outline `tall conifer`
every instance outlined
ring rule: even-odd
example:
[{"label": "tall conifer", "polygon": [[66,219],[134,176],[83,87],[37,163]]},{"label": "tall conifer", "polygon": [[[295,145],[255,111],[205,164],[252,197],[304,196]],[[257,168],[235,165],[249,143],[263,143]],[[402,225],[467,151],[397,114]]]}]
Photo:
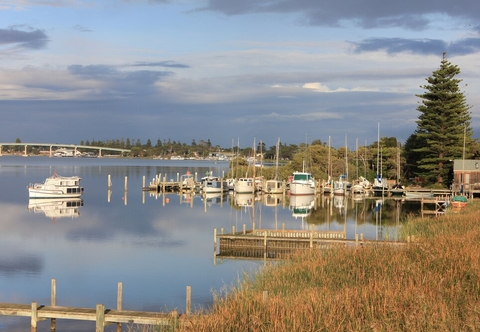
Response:
[{"label": "tall conifer", "polygon": [[426,78],[427,84],[420,87],[426,90],[423,94],[415,95],[422,99],[417,109],[421,113],[417,121],[417,129],[409,140],[414,140],[423,144],[412,144],[413,148],[410,154],[416,162],[416,173],[428,183],[434,183],[445,186],[449,170],[451,169],[451,160],[462,158],[465,139],[467,145],[471,140],[472,130],[470,126],[471,116],[464,93],[460,91],[459,84],[463,81],[454,77],[460,73],[459,67],[450,63],[444,52],[440,68],[433,72],[432,76]]}]

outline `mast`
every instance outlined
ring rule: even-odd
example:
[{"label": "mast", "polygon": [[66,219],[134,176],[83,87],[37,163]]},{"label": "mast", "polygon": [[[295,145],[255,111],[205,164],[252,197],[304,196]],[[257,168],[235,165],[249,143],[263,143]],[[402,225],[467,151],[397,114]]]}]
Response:
[{"label": "mast", "polygon": [[380,123],[378,123],[378,127],[377,142],[377,177],[378,179],[380,175],[380,180],[382,176],[381,174],[381,170],[379,169],[380,145]]},{"label": "mast", "polygon": [[277,141],[276,152],[276,167],[275,176],[275,180],[278,180],[278,164],[279,156],[279,152],[280,136]]}]

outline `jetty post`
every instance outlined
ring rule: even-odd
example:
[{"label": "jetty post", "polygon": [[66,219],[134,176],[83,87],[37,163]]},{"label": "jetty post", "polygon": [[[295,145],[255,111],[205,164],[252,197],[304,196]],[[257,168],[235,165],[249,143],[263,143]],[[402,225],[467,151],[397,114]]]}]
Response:
[{"label": "jetty post", "polygon": [[191,286],[186,286],[186,315],[190,315],[191,313]]},{"label": "jetty post", "polygon": [[[51,283],[51,306],[54,307],[56,306],[56,279],[54,278],[52,278]],[[50,325],[50,331],[53,332],[56,330],[56,318],[51,318]]]},{"label": "jetty post", "polygon": [[[118,282],[117,289],[117,310],[121,311],[122,310],[122,306],[123,288],[123,284],[122,282]],[[117,328],[116,326],[117,332],[121,332],[122,330],[122,325],[121,323],[117,323]]]}]

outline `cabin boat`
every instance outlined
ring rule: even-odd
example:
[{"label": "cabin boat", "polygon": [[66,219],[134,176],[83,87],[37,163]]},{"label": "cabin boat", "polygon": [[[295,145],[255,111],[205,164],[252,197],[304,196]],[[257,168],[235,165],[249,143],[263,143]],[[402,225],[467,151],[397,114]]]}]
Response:
[{"label": "cabin boat", "polygon": [[84,192],[84,188],[80,186],[80,182],[81,178],[77,176],[66,177],[57,175],[56,171],[52,176],[47,178],[43,183],[37,183],[28,185],[29,198],[77,198],[81,196]]},{"label": "cabin boat", "polygon": [[229,190],[228,184],[226,180],[221,179],[218,177],[210,176],[206,176],[208,177],[203,177],[201,180],[201,184],[203,193],[220,193],[225,192]]},{"label": "cabin boat", "polygon": [[310,173],[306,172],[294,172],[293,177],[290,184],[290,195],[314,195],[315,191],[316,182]]},{"label": "cabin boat", "polygon": [[264,191],[269,194],[273,194],[282,193],[284,192],[284,186],[283,182],[284,181],[271,179],[272,180],[266,180],[265,185]]},{"label": "cabin boat", "polygon": [[234,187],[234,191],[237,193],[251,193],[255,192],[256,189],[254,185],[254,179],[252,178],[240,178],[235,181]]}]

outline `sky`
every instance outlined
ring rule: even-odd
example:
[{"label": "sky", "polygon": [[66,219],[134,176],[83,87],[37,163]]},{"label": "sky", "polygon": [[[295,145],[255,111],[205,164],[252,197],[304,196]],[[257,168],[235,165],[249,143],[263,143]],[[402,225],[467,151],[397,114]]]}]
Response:
[{"label": "sky", "polygon": [[427,77],[439,68],[444,52],[450,62],[460,68],[461,89],[471,107],[474,138],[480,136],[480,0],[406,0],[399,2],[380,0],[27,0],[2,0],[0,4],[0,142],[13,142],[18,138],[23,142],[77,144],[83,141],[119,139],[148,140],[170,140],[189,144],[203,140],[222,147],[240,146],[245,148],[261,141],[268,147],[275,145],[278,139],[287,144],[309,143],[314,140],[330,141],[333,147],[373,144],[379,137],[396,137],[402,144],[415,130],[419,113],[416,109]]}]

